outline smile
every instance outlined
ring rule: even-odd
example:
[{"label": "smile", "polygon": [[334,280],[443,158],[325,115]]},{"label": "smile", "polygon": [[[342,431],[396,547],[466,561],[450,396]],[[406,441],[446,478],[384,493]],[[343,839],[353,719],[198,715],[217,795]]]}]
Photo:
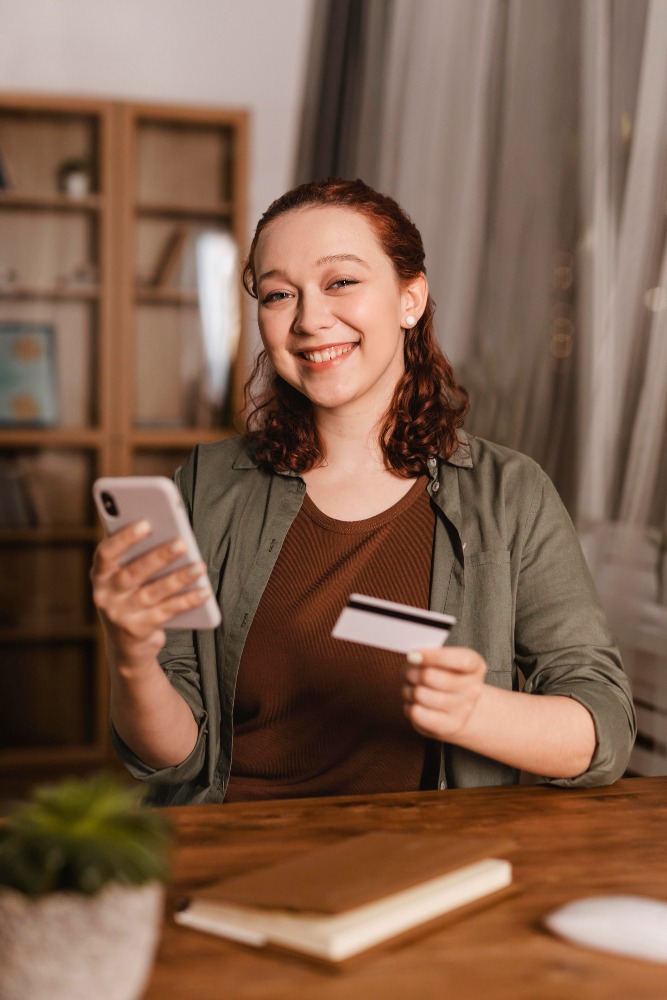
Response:
[{"label": "smile", "polygon": [[333,360],[352,351],[356,344],[348,344],[344,345],[335,345],[327,347],[321,350],[310,352],[300,352],[301,356],[313,363],[317,364]]}]

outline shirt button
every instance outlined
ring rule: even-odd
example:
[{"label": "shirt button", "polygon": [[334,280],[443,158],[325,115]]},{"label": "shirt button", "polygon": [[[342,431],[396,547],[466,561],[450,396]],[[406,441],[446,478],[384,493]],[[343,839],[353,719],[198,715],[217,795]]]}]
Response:
[{"label": "shirt button", "polygon": [[435,480],[432,484],[432,492],[435,492],[434,493],[438,491],[440,487],[439,481]]}]

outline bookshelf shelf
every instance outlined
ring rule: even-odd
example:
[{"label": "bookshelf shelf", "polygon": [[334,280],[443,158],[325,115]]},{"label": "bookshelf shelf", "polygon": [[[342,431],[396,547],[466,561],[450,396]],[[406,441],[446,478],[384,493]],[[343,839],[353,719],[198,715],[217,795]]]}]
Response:
[{"label": "bookshelf shelf", "polygon": [[101,447],[104,442],[104,433],[102,429],[88,427],[56,428],[28,428],[0,427],[0,442],[3,448],[9,448],[13,449],[24,448],[93,449]]},{"label": "bookshelf shelf", "polygon": [[0,545],[66,545],[74,543],[94,544],[100,536],[97,528],[73,527],[37,527],[15,528],[0,528]]},{"label": "bookshelf shelf", "polygon": [[[16,769],[35,769],[43,775],[46,771],[52,778],[56,778],[61,770],[70,771],[73,767],[80,768],[84,772],[94,765],[107,765],[106,755],[93,745],[84,743],[63,746],[53,745],[39,745],[22,748],[0,749],[0,770],[16,778]],[[21,789],[21,783],[13,781],[11,786]]]},{"label": "bookshelf shelf", "polygon": [[45,195],[16,192],[0,192],[0,208],[35,211],[72,212],[97,212],[103,207],[103,199],[98,195],[89,195],[79,198],[73,198],[63,194],[53,195]]},{"label": "bookshelf shelf", "polygon": [[0,628],[0,645],[34,644],[71,642],[82,640],[95,640],[97,633],[96,626],[66,625],[51,625],[49,626],[28,626],[4,628]]},{"label": "bookshelf shelf", "polygon": [[171,429],[167,430],[163,429],[144,428],[135,430],[130,434],[134,449],[192,449],[196,444],[216,441],[232,436],[236,432],[230,428]]},{"label": "bookshelf shelf", "polygon": [[100,297],[101,291],[100,286],[62,287],[58,286],[48,287],[21,285],[17,285],[4,288],[0,287],[0,300],[28,300],[32,299],[50,301],[93,301]]}]

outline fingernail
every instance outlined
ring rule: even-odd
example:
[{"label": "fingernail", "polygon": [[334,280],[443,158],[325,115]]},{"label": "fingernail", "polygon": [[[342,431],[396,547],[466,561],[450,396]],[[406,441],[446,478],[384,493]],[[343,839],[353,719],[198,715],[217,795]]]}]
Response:
[{"label": "fingernail", "polygon": [[407,653],[406,659],[408,663],[417,665],[423,663],[423,656],[421,652],[417,651],[411,651]]},{"label": "fingernail", "polygon": [[183,541],[178,539],[172,543],[170,547],[170,551],[175,554],[182,553],[185,551],[185,545]]},{"label": "fingernail", "polygon": [[151,528],[150,523],[146,520],[142,520],[133,526],[133,534],[138,537],[144,536],[150,532]]},{"label": "fingernail", "polygon": [[188,574],[193,577],[198,577],[203,575],[203,570],[198,564],[194,564],[188,567]]},{"label": "fingernail", "polygon": [[211,593],[210,587],[201,587],[197,592],[198,597],[202,598],[207,598]]}]

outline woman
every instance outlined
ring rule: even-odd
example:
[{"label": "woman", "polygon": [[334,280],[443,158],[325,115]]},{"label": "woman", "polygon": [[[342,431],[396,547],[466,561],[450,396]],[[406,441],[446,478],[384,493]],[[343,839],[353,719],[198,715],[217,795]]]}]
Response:
[{"label": "woman", "polygon": [[[216,633],[163,632],[167,618],[206,599],[206,593],[179,595],[189,571],[175,571],[148,585],[145,580],[181,552],[178,540],[120,568],[118,560],[149,527],[145,521],[100,543],[93,568],[94,595],[107,635],[111,676],[111,710],[116,748],[131,773],[152,784],[154,802],[181,803],[513,783],[523,770],[558,785],[603,785],[622,775],[634,739],[634,716],[628,684],[581,556],[576,534],[549,480],[530,459],[462,432],[467,397],[435,343],[420,234],[398,205],[360,182],[334,180],[302,186],[275,201],[258,224],[243,277],[257,301],[263,349],[248,386],[254,405],[245,437],[199,447],[177,475],[224,619]],[[452,614],[458,619],[446,647],[400,655],[332,639],[331,628],[352,590]]]}]

